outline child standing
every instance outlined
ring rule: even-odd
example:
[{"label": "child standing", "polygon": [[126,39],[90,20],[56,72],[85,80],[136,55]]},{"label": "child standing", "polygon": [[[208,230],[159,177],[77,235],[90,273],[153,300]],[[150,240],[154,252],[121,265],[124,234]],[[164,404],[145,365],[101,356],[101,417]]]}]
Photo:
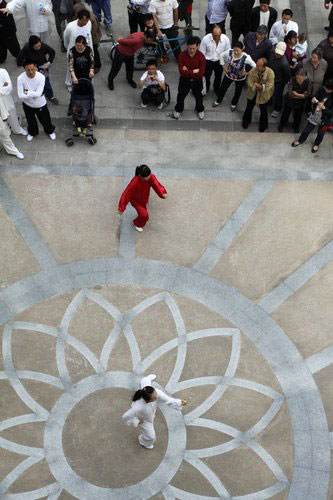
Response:
[{"label": "child standing", "polygon": [[135,176],[126,188],[120,199],[118,209],[118,213],[121,214],[125,211],[127,204],[130,203],[136,209],[138,216],[133,221],[134,228],[139,232],[142,232],[145,225],[149,218],[147,208],[151,186],[160,198],[167,198],[167,192],[165,188],[151,172],[150,168],[146,165],[142,165],[137,167],[136,166]]}]

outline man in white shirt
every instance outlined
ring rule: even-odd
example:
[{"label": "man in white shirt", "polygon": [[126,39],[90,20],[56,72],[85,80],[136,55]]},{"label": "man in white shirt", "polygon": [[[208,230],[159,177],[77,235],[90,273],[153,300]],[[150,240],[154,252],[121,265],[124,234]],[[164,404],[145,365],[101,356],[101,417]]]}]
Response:
[{"label": "man in white shirt", "polygon": [[7,110],[5,106],[1,100],[0,103],[0,143],[5,150],[7,154],[16,156],[20,160],[24,159],[24,155],[16,148],[10,137],[10,132],[8,127],[6,121],[9,115]]},{"label": "man in white shirt", "polygon": [[6,8],[0,10],[4,13],[9,13],[13,14],[21,8],[24,7],[26,15],[27,27],[29,32],[29,36],[34,35],[38,36],[43,43],[48,43],[48,17],[53,16],[51,0],[13,0],[8,3],[7,4]]},{"label": "man in white shirt", "polygon": [[140,27],[140,31],[144,31],[145,25],[144,20],[144,16],[149,13],[149,8],[150,0],[129,0],[129,3],[127,7],[128,11],[128,16],[130,31],[131,34],[137,32]]},{"label": "man in white shirt", "polygon": [[285,37],[290,31],[295,31],[298,35],[298,24],[291,20],[293,16],[293,13],[291,9],[284,9],[282,12],[282,19],[274,23],[271,29],[270,33],[269,38],[273,46],[280,42],[283,42]]},{"label": "man in white shirt", "polygon": [[12,133],[27,136],[27,131],[21,127],[17,114],[14,101],[12,95],[12,83],[10,77],[8,73],[4,68],[0,68],[0,102],[2,102],[6,109],[8,113],[7,123],[9,124]]},{"label": "man in white shirt", "polygon": [[51,121],[51,119],[44,94],[45,76],[39,72],[38,73],[36,64],[30,61],[26,61],[24,65],[25,70],[17,79],[17,90],[18,96],[23,102],[23,108],[28,126],[28,130],[27,141],[32,141],[34,136],[38,135],[39,131],[38,126],[36,116],[44,128],[45,133],[47,133],[51,140],[56,140],[56,135],[54,132],[55,128]]},{"label": "man in white shirt", "polygon": [[206,34],[211,33],[215,25],[219,25],[223,33],[225,33],[225,22],[227,15],[227,5],[230,0],[208,0],[207,10],[205,18],[206,26]]},{"label": "man in white shirt", "polygon": [[216,94],[220,87],[222,78],[223,68],[220,63],[220,57],[222,53],[230,49],[231,47],[229,38],[224,33],[223,35],[220,26],[215,26],[212,32],[203,37],[200,46],[200,50],[206,58],[206,68],[205,72],[206,88],[206,93],[208,93],[210,86],[210,80],[213,70],[215,76],[213,88]]},{"label": "man in white shirt", "polygon": [[153,102],[159,109],[163,109],[164,93],[166,87],[165,82],[165,78],[162,72],[158,70],[157,64],[156,60],[152,59],[147,61],[147,70],[142,76],[140,80],[137,85],[138,89],[143,89],[141,96],[141,107],[146,109],[148,102]]},{"label": "man in white shirt", "polygon": [[[155,26],[157,30],[158,37],[162,39],[164,33],[168,39],[178,38],[178,4],[177,0],[151,0],[149,7],[149,12],[153,14]],[[177,61],[181,51],[179,44],[177,40],[173,40],[169,42]]]}]

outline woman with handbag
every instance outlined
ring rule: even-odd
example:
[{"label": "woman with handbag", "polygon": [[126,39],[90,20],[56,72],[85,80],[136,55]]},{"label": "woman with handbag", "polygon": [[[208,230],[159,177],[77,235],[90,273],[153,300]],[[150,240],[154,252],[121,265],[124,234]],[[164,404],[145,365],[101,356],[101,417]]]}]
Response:
[{"label": "woman with handbag", "polygon": [[151,172],[150,168],[146,165],[142,165],[135,168],[135,176],[126,188],[120,199],[118,207],[118,212],[121,216],[125,210],[129,202],[136,209],[138,216],[133,221],[134,228],[139,232],[142,232],[145,225],[149,219],[149,215],[147,209],[150,191],[152,187],[159,197],[164,199],[167,198],[167,192],[165,188]]}]

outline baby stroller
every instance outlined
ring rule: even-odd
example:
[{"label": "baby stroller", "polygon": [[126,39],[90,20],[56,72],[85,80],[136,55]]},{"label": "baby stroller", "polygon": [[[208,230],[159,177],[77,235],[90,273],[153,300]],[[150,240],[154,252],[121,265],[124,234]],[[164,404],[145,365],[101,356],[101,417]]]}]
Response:
[{"label": "baby stroller", "polygon": [[72,136],[65,141],[67,146],[69,147],[74,145],[74,138],[79,137],[86,138],[91,145],[96,144],[97,140],[94,136],[94,126],[97,122],[97,118],[94,113],[94,107],[95,103],[94,96],[94,87],[89,79],[82,78],[78,80],[78,84],[74,85],[73,86],[69,108],[69,116],[72,116]]}]

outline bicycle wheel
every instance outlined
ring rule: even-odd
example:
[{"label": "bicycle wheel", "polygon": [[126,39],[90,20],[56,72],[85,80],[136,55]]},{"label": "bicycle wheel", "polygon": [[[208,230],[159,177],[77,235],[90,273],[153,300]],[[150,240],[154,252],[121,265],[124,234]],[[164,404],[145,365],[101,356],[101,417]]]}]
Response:
[{"label": "bicycle wheel", "polygon": [[143,47],[137,51],[134,57],[134,68],[139,70],[143,70],[146,69],[146,64],[149,59],[156,59],[157,54],[156,53],[156,49],[153,47]]}]

